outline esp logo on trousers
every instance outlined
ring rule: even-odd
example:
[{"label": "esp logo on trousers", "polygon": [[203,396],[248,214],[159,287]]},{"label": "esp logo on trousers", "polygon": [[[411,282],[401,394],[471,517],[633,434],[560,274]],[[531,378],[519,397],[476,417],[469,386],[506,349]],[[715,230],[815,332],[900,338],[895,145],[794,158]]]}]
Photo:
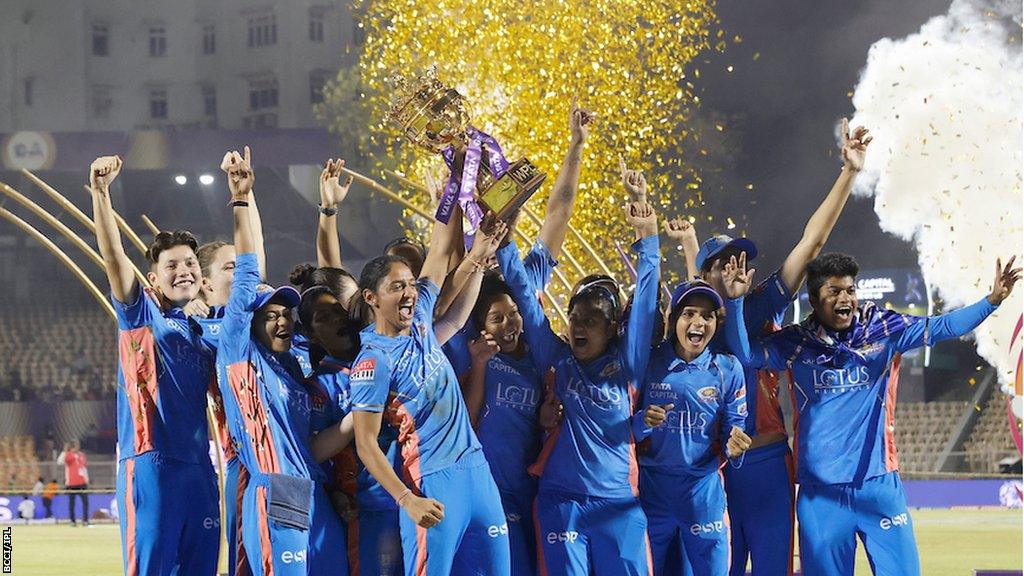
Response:
[{"label": "esp logo on trousers", "polygon": [[286,564],[297,563],[301,563],[306,561],[306,550],[294,551],[289,551],[285,550],[287,551],[282,552],[281,557],[282,562]]},{"label": "esp logo on trousers", "polygon": [[883,517],[880,521],[880,527],[884,530],[889,530],[893,527],[897,527],[909,524],[909,518],[907,513],[901,513],[891,518]]},{"label": "esp logo on trousers", "polygon": [[563,532],[551,532],[547,534],[547,542],[550,544],[554,544],[560,542],[565,542],[574,543],[578,539],[579,533],[576,531],[567,531]]},{"label": "esp logo on trousers", "polygon": [[717,521],[700,524],[693,524],[690,529],[692,534],[695,535],[714,533],[721,533],[724,529],[724,521]]},{"label": "esp logo on trousers", "polygon": [[487,532],[489,537],[494,538],[508,534],[508,527],[506,523],[499,526],[497,525],[493,525],[489,526]]}]

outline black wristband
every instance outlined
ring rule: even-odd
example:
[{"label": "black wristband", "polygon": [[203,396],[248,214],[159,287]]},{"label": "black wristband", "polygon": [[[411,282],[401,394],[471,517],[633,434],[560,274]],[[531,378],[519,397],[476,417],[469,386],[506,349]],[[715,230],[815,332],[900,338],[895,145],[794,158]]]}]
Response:
[{"label": "black wristband", "polygon": [[240,200],[235,200],[230,202],[229,206],[234,207],[249,207],[249,205],[248,201]]},{"label": "black wristband", "polygon": [[337,215],[338,211],[337,206],[325,207],[318,203],[318,211],[325,216],[329,216],[328,217]]}]

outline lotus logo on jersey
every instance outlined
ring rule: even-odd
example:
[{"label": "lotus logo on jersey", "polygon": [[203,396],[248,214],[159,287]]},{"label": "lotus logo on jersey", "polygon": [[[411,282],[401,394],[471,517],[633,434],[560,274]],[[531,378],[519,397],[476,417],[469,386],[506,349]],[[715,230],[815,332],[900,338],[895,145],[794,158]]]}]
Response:
[{"label": "lotus logo on jersey", "polygon": [[720,533],[724,530],[724,521],[717,521],[700,524],[693,524],[690,529],[692,534],[696,536],[701,534]]},{"label": "lotus logo on jersey", "polygon": [[306,550],[294,551],[285,550],[281,555],[281,561],[286,564],[297,563],[302,563],[306,561]]},{"label": "lotus logo on jersey", "polygon": [[880,521],[880,527],[884,530],[889,530],[893,527],[897,527],[909,524],[909,518],[907,513],[901,513],[891,518],[883,517]]},{"label": "lotus logo on jersey", "polygon": [[499,526],[495,525],[489,526],[487,532],[489,537],[496,538],[502,536],[508,535],[508,527],[506,523]]},{"label": "lotus logo on jersey", "polygon": [[704,401],[707,402],[717,401],[719,398],[719,392],[717,388],[712,386],[700,388],[697,392],[699,398]]},{"label": "lotus logo on jersey", "polygon": [[372,358],[359,362],[352,370],[350,374],[350,382],[365,381],[374,381],[375,373],[376,360]]},{"label": "lotus logo on jersey", "polygon": [[547,535],[547,542],[550,544],[555,544],[559,542],[565,542],[574,543],[577,541],[579,534],[577,531],[567,531],[563,532],[549,532]]},{"label": "lotus logo on jersey", "polygon": [[870,377],[867,367],[861,366],[851,369],[847,369],[843,368],[839,369],[813,370],[813,383],[816,391],[829,392],[842,392],[856,387],[869,385]]}]

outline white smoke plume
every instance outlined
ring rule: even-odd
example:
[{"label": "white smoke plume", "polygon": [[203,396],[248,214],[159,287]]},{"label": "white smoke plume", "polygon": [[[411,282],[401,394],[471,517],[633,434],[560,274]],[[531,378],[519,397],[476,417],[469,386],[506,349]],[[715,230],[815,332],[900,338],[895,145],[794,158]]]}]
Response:
[{"label": "white smoke plume", "polygon": [[[947,14],[931,19],[916,33],[902,39],[882,39],[873,44],[852,101],[857,111],[851,125],[864,124],[875,136],[856,193],[875,197],[875,207],[882,229],[915,244],[924,277],[946,303],[946,308],[972,303],[989,292],[995,273],[995,259],[1022,255],[1022,90],[1021,3],[954,0]],[[1010,351],[1012,334],[1022,312],[1024,286],[1018,285],[1010,299],[975,332],[978,353],[996,368],[1004,387],[1013,379],[1020,342]]]}]

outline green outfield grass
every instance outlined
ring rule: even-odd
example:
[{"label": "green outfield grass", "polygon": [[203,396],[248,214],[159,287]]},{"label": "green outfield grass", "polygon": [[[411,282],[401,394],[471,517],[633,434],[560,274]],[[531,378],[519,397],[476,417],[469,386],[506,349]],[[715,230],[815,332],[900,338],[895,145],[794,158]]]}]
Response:
[{"label": "green outfield grass", "polygon": [[[978,568],[1022,570],[1022,511],[994,510],[917,510],[912,513],[922,561],[922,573],[928,576],[969,576]],[[51,576],[74,575],[78,576],[115,575],[121,572],[119,533],[116,525],[105,524],[88,528],[63,525],[13,526],[13,575]],[[870,574],[865,557],[860,552],[856,574]]]}]

